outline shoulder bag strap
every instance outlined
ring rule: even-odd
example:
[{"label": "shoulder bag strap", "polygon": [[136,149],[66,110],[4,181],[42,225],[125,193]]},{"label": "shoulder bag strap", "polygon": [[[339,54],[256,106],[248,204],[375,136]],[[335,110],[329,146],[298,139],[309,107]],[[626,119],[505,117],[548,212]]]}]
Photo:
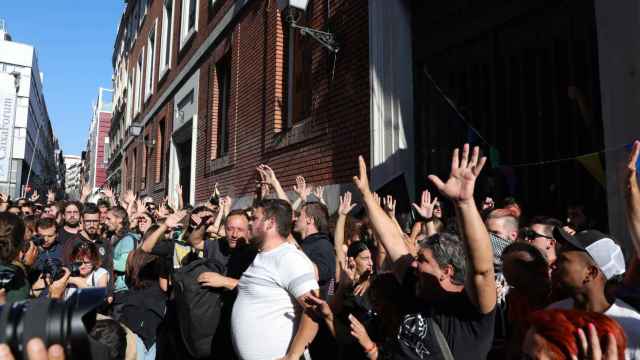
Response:
[{"label": "shoulder bag strap", "polygon": [[449,346],[445,338],[439,325],[431,317],[429,320],[434,331],[435,339],[438,345],[441,350],[444,360],[455,360],[453,356]]}]

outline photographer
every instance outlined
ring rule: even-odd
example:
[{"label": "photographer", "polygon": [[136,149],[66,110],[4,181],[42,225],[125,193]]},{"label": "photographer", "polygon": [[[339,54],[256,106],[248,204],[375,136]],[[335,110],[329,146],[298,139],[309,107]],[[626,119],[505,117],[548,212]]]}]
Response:
[{"label": "photographer", "polygon": [[36,245],[40,246],[40,253],[35,265],[35,269],[40,272],[43,272],[44,266],[47,259],[51,259],[62,260],[63,249],[58,240],[58,233],[55,220],[48,218],[41,218],[36,225],[37,236],[42,243]]},{"label": "photographer", "polygon": [[21,219],[16,215],[9,213],[0,213],[0,288],[4,289],[7,301],[15,301],[27,299],[29,295],[29,284],[27,280],[26,268],[19,260],[23,248],[25,227]]}]

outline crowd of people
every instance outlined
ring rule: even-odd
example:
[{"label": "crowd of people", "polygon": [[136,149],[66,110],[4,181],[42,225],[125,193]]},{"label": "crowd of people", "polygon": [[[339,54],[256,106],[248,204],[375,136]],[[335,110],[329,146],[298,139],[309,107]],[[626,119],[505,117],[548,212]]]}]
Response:
[{"label": "crowd of people", "polygon": [[[97,327],[112,359],[241,359],[246,360],[355,359],[640,359],[640,191],[637,164],[640,142],[635,142],[628,162],[625,189],[629,230],[635,251],[626,257],[616,239],[593,228],[581,210],[572,208],[566,221],[527,213],[526,207],[513,199],[476,201],[473,189],[487,159],[468,145],[453,152],[449,179],[428,176],[438,195],[425,190],[409,210],[414,214],[412,224],[401,224],[396,213],[396,201],[390,196],[379,196],[370,187],[365,160],[358,158],[358,173],[353,177],[354,191],[341,194],[336,214],[328,213],[323,186],[309,186],[300,175],[289,198],[270,166],[260,165],[256,170],[259,177],[255,199],[249,208],[241,209],[215,188],[209,201],[195,207],[138,197],[130,191],[120,195],[105,187],[95,194],[85,187],[79,200],[58,201],[50,191],[44,200],[37,193],[14,201],[0,194],[0,301],[13,302],[42,297],[63,300],[86,288],[105,288],[108,294],[98,313]],[[30,355],[47,357],[47,350],[41,340],[34,338],[24,350]],[[63,359],[66,344],[49,348],[49,359]],[[13,356],[6,345],[0,345],[0,359]],[[175,197],[183,199],[179,186]]]}]

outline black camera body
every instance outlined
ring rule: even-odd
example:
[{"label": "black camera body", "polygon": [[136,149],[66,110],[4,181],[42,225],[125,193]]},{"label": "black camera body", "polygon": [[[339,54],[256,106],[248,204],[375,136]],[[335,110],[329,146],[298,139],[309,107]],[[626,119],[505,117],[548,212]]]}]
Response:
[{"label": "black camera body", "polygon": [[109,349],[88,335],[95,325],[97,309],[104,301],[106,294],[106,288],[92,288],[90,289],[78,289],[67,301],[54,300],[42,298],[15,302],[0,306],[0,330],[0,343],[7,344],[16,358],[23,358],[27,342],[33,338],[41,338],[47,347],[59,343],[65,349],[66,359],[82,359],[105,360],[109,358]]},{"label": "black camera body", "polygon": [[11,286],[15,278],[16,274],[13,270],[7,269],[2,269],[4,270],[0,270],[0,289],[3,289],[8,290]]},{"label": "black camera body", "polygon": [[[49,258],[45,260],[42,272],[43,275],[48,275],[51,281],[56,281],[62,278],[65,274],[62,263],[59,259],[55,258]],[[72,262],[68,268],[70,271],[70,276],[75,277],[80,276],[80,267],[82,266],[82,262]]]},{"label": "black camera body", "polygon": [[38,247],[42,247],[43,246],[45,241],[43,236],[42,238],[42,236],[38,234],[34,234],[31,239],[31,241],[34,245]]}]

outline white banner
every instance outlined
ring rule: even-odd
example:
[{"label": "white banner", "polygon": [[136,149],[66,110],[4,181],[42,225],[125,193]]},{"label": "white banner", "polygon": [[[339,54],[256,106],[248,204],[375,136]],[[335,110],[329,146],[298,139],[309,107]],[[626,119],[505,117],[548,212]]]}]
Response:
[{"label": "white banner", "polygon": [[10,176],[11,152],[14,121],[15,115],[16,97],[12,96],[0,95],[0,182],[8,182]]}]

